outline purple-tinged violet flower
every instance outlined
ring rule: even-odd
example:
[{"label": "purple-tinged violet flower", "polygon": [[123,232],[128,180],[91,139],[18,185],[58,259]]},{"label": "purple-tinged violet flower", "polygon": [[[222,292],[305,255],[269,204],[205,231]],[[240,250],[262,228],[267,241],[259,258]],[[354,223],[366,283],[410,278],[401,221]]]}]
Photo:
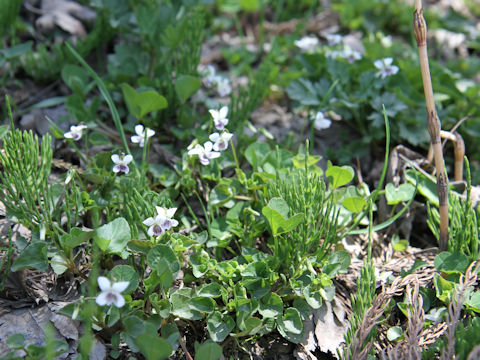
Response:
[{"label": "purple-tinged violet flower", "polygon": [[374,66],[379,70],[376,74],[377,77],[382,77],[380,78],[384,79],[389,76],[392,75],[396,74],[399,70],[398,66],[392,65],[393,60],[390,56],[386,58],[374,61]]},{"label": "purple-tinged violet flower", "polygon": [[70,131],[65,133],[64,136],[64,137],[68,139],[72,139],[75,141],[76,141],[80,140],[83,134],[83,130],[88,128],[87,127],[86,125],[79,125],[77,126],[72,126],[70,127]]},{"label": "purple-tinged violet flower", "polygon": [[188,155],[192,156],[193,155],[198,155],[201,164],[203,165],[207,165],[210,163],[210,159],[218,158],[220,156],[220,152],[214,151],[212,151],[213,147],[213,146],[212,142],[208,141],[206,142],[205,142],[204,146],[197,144],[193,149],[189,150]]},{"label": "purple-tinged violet flower", "polygon": [[100,295],[98,295],[96,299],[96,303],[101,306],[106,305],[114,305],[119,308],[125,305],[125,300],[121,294],[128,286],[130,282],[124,281],[113,283],[107,278],[100,275],[97,280],[101,291]]},{"label": "purple-tinged violet flower", "polygon": [[228,106],[223,106],[220,110],[210,109],[209,112],[211,115],[213,119],[215,127],[218,130],[224,130],[225,126],[228,124],[229,120],[227,117],[228,113]]},{"label": "purple-tinged violet flower", "polygon": [[350,49],[351,48],[347,48],[341,52],[339,53],[340,57],[347,59],[348,62],[351,63],[356,62],[354,61],[359,60],[362,58],[362,54],[358,51]]},{"label": "purple-tinged violet flower", "polygon": [[[139,124],[135,126],[135,131],[137,135],[135,135],[131,136],[131,141],[134,143],[138,143],[140,147],[144,147],[145,139],[145,133],[143,125]],[[151,129],[147,128],[146,129],[146,134],[147,140],[155,134],[155,131]]]},{"label": "purple-tinged violet flower", "polygon": [[218,151],[223,151],[227,149],[228,147],[228,143],[232,137],[233,135],[234,134],[227,132],[229,131],[225,131],[220,134],[218,132],[212,133],[209,137],[209,139],[213,142],[214,142],[213,146],[213,150]]},{"label": "purple-tinged violet flower", "polygon": [[128,174],[130,170],[128,165],[133,159],[132,155],[129,154],[124,156],[121,159],[120,156],[116,154],[111,155],[111,159],[115,165],[114,164],[113,169],[112,169],[114,173],[122,172],[126,174]]},{"label": "purple-tinged violet flower", "polygon": [[149,227],[146,233],[150,236],[157,236],[161,235],[164,231],[163,225],[166,219],[165,217],[160,215],[161,214],[154,215],[156,216],[154,217],[150,217],[143,221],[143,224]]},{"label": "purple-tinged violet flower", "polygon": [[177,220],[173,219],[173,217],[177,209],[178,208],[168,208],[157,206],[156,205],[157,215],[163,218],[164,220],[161,226],[163,230],[164,231],[168,231],[171,227],[175,227],[179,224]]}]

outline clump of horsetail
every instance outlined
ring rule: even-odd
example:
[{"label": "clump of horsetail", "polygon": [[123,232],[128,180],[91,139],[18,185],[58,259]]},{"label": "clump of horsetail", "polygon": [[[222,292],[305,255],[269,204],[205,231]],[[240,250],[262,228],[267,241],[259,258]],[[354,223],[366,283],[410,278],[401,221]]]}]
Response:
[{"label": "clump of horsetail", "polygon": [[439,237],[439,251],[445,251],[448,247],[448,186],[448,181],[445,170],[444,163],[441,139],[441,124],[437,114],[435,106],[427,52],[427,28],[425,20],[423,16],[422,0],[415,0],[415,6],[413,26],[418,49],[427,111],[427,125],[431,140],[434,156],[437,179],[437,191],[439,199],[440,226]]}]

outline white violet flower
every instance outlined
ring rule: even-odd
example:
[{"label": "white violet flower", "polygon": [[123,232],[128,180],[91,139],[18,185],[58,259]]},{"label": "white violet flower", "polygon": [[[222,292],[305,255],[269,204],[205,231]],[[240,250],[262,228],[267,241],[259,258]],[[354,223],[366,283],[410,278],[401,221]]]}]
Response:
[{"label": "white violet flower", "polygon": [[128,165],[133,159],[132,155],[129,154],[124,156],[121,159],[120,156],[116,154],[111,155],[111,159],[114,163],[113,169],[112,169],[114,173],[123,172],[126,174],[130,173],[129,172],[129,167]]},{"label": "white violet flower", "polygon": [[81,139],[83,132],[83,130],[87,128],[87,126],[85,125],[80,125],[76,126],[72,126],[70,127],[70,131],[65,133],[64,136],[65,138],[72,139],[75,141],[77,141]]},{"label": "white violet flower", "polygon": [[208,165],[210,161],[210,159],[218,158],[220,156],[220,152],[214,151],[212,151],[213,147],[213,146],[212,142],[208,141],[206,142],[205,142],[204,146],[197,144],[193,149],[189,150],[188,155],[198,155],[201,164],[204,165]]},{"label": "white violet flower", "polygon": [[229,121],[227,117],[228,113],[228,106],[223,106],[220,110],[210,109],[209,112],[213,118],[214,124],[216,129],[219,130],[223,130],[228,123]]},{"label": "white violet flower", "polygon": [[227,149],[228,147],[228,143],[232,137],[233,135],[234,134],[227,132],[229,131],[225,131],[220,134],[218,132],[212,133],[209,137],[209,138],[213,143],[214,141],[213,150],[218,151],[223,151]]},{"label": "white violet flower", "polygon": [[218,76],[216,75],[216,71],[214,66],[212,65],[207,65],[207,67],[200,70],[204,75],[203,79],[205,86],[209,88],[215,86],[218,80]]},{"label": "white violet flower", "polygon": [[[140,147],[144,147],[145,139],[145,133],[143,125],[139,124],[135,126],[135,131],[137,135],[135,135],[131,136],[131,141],[134,143],[138,143]],[[155,131],[151,129],[147,128],[146,129],[146,136],[147,140],[155,134]]]},{"label": "white violet flower", "polygon": [[125,305],[125,300],[121,294],[128,286],[130,282],[124,281],[113,283],[106,277],[100,276],[97,281],[99,286],[101,290],[101,294],[96,297],[96,303],[101,306],[114,304],[116,307],[120,308]]},{"label": "white violet flower", "polygon": [[329,46],[333,46],[341,43],[344,37],[338,34],[326,34],[325,37],[327,40]]},{"label": "white violet flower", "polygon": [[219,96],[222,97],[228,96],[231,92],[231,88],[229,79],[221,76],[215,76],[216,81],[217,89],[216,89]]},{"label": "white violet flower", "polygon": [[326,118],[322,112],[317,112],[314,119],[314,128],[320,131],[328,128],[331,126],[332,122],[330,119]]},{"label": "white violet flower", "polygon": [[161,226],[164,232],[170,229],[171,227],[175,227],[179,224],[177,220],[173,219],[173,217],[177,209],[178,208],[168,208],[157,206],[156,205],[157,215],[163,218],[164,220]]},{"label": "white violet flower", "polygon": [[318,38],[311,36],[308,36],[304,37],[299,40],[294,41],[295,46],[297,46],[302,51],[311,51],[315,49],[319,42]]},{"label": "white violet flower", "polygon": [[392,75],[396,74],[399,70],[398,66],[392,65],[393,59],[390,57],[388,57],[383,59],[377,60],[374,62],[374,66],[379,70],[376,74],[377,78],[379,75],[383,79],[391,75]]},{"label": "white violet flower", "polygon": [[358,51],[353,50],[349,48],[347,48],[341,52],[340,55],[342,57],[348,60],[349,63],[353,63],[354,61],[359,60],[362,58],[362,54]]},{"label": "white violet flower", "polygon": [[149,226],[147,233],[150,236],[157,236],[161,235],[164,231],[163,225],[166,219],[165,217],[160,215],[161,214],[158,214],[154,217],[150,217],[143,221],[143,225]]}]

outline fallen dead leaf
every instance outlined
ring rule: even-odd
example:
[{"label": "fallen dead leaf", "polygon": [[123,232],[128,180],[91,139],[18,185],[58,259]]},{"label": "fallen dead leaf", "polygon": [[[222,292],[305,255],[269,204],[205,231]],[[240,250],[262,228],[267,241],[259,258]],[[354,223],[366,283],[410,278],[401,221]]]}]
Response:
[{"label": "fallen dead leaf", "polygon": [[313,354],[317,348],[324,353],[330,353],[337,359],[337,350],[344,340],[344,336],[349,325],[345,310],[340,302],[335,299],[331,302],[323,302],[322,306],[318,309],[313,310],[309,318],[304,321],[305,336],[300,343],[300,347],[296,349],[295,355],[296,359],[303,360],[315,360],[318,358]]},{"label": "fallen dead leaf", "polygon": [[36,26],[43,32],[48,32],[53,30],[56,25],[70,34],[78,36],[86,36],[86,31],[81,21],[91,22],[96,18],[96,13],[92,10],[73,1],[63,0],[42,0],[41,5],[41,10],[42,16],[39,17],[36,22]]}]

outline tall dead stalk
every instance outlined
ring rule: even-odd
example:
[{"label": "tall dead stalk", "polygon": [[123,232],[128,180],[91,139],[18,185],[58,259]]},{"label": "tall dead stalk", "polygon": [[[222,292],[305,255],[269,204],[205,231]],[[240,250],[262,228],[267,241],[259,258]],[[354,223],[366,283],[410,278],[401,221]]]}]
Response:
[{"label": "tall dead stalk", "polygon": [[415,0],[415,6],[413,26],[418,49],[427,111],[427,125],[431,140],[431,144],[433,149],[437,179],[437,191],[439,199],[440,228],[439,251],[445,251],[448,247],[448,181],[445,170],[440,132],[441,130],[441,124],[436,112],[429,66],[427,48],[427,28],[425,20],[423,16],[422,0]]}]

